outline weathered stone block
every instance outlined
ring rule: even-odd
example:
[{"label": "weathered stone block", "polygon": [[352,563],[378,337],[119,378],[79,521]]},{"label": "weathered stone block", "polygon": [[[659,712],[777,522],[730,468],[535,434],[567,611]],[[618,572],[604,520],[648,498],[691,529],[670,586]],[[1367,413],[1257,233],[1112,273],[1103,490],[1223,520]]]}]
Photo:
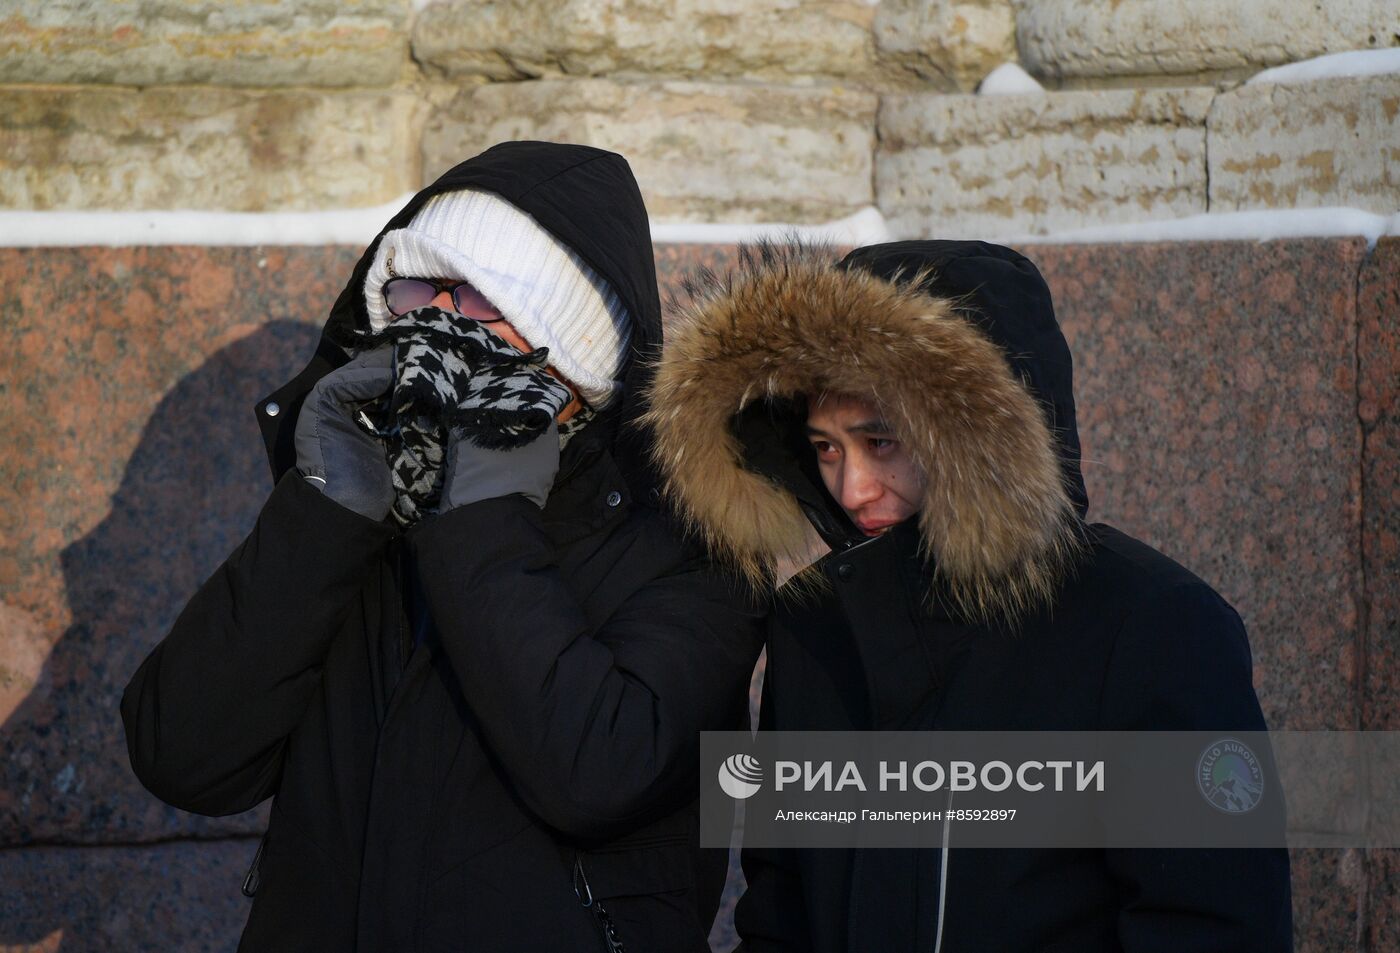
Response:
[{"label": "weathered stone block", "polygon": [[215,0],[147,0],[117,3],[88,0],[13,0],[0,19],[0,83],[81,83],[139,85],[172,84],[371,86],[395,83],[407,59],[407,4],[399,0],[289,0],[277,3],[222,3]]},{"label": "weathered stone block", "polygon": [[1246,74],[1265,67],[1334,52],[1400,44],[1400,7],[1388,0],[1236,0],[1224,4],[1215,0],[1181,0],[1167,4],[1158,0],[1119,0],[1110,4],[1080,0],[1016,0],[1020,54],[1029,69],[1041,77],[1070,81],[1094,78],[1161,75]]},{"label": "weathered stone block", "polygon": [[857,0],[814,2],[810,0],[634,0],[626,5],[597,0],[486,2],[481,0],[452,0],[427,7],[414,25],[414,58],[433,70],[450,77],[472,76],[500,80],[577,75],[641,74],[700,79],[739,77],[785,81],[801,77],[832,77],[887,88],[915,85],[970,89],[995,66],[1016,58],[1014,14],[1009,0],[888,0],[880,5]]},{"label": "weathered stone block", "polygon": [[424,180],[500,140],[528,138],[579,142],[619,152],[629,160],[654,220],[822,222],[845,216],[872,203],[871,174],[876,96],[836,85],[804,88],[679,82],[623,83],[599,79],[500,84],[469,89],[431,118],[424,139]]},{"label": "weathered stone block", "polygon": [[543,76],[642,73],[689,77],[868,76],[876,68],[871,28],[874,8],[861,0],[815,3],[802,0],[636,0],[623,4],[601,0],[506,0],[452,0],[427,6],[415,24],[413,44],[416,60],[449,76],[483,76],[500,80]]},{"label": "weathered stone block", "polygon": [[887,67],[907,70],[920,80],[942,87],[970,90],[995,68],[1017,59],[1014,10],[1009,0],[884,0],[879,5],[874,27],[878,50]]},{"label": "weathered stone block", "polygon": [[0,207],[19,209],[141,209],[308,210],[381,204],[417,187],[419,137],[424,106],[407,92],[256,92],[221,89],[169,87],[139,90],[0,88]]},{"label": "weathered stone block", "polygon": [[1336,78],[1301,84],[1250,84],[1218,96],[1208,118],[1211,211],[1309,207],[1352,207],[1390,214],[1400,207],[1400,74],[1355,78]]},{"label": "weathered stone block", "polygon": [[1206,88],[1036,94],[990,97],[913,94],[885,97],[879,113],[879,149],[876,159],[877,202],[896,236],[988,235],[1051,231],[1095,224],[1179,217],[1206,211],[1205,119],[1214,91]]}]

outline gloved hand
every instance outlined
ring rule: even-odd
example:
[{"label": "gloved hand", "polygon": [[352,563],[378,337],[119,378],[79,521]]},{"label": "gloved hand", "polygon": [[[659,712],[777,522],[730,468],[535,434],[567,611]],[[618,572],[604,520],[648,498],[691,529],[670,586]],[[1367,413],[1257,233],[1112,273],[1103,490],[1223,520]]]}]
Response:
[{"label": "gloved hand", "polygon": [[560,456],[558,426],[551,421],[543,433],[523,446],[507,450],[488,449],[477,445],[457,428],[451,430],[447,452],[447,463],[439,506],[439,513],[478,501],[519,493],[543,509],[557,473]]},{"label": "gloved hand", "polygon": [[384,446],[354,420],[355,404],[385,395],[393,384],[393,345],[384,345],[359,355],[345,365],[321,378],[307,395],[297,422],[294,438],[298,471],[314,486],[341,505],[369,519],[380,520],[387,515],[395,497]]}]

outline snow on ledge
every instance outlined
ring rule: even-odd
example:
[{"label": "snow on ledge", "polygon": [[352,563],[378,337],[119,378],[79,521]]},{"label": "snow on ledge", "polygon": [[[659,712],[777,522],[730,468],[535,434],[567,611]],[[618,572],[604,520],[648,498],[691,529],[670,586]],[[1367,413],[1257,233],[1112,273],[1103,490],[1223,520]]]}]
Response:
[{"label": "snow on ledge", "polygon": [[1359,77],[1400,73],[1400,47],[1377,50],[1365,50],[1334,53],[1265,70],[1250,78],[1245,85],[1264,84],[1293,84],[1340,77]]},{"label": "snow on ledge", "polygon": [[[147,246],[178,245],[217,246],[288,245],[367,245],[390,218],[412,197],[408,194],[382,206],[321,212],[251,213],[203,211],[0,211],[0,247]],[[859,245],[889,241],[890,234],[878,209],[868,207],[846,218],[820,225],[760,224],[652,223],[652,239],[658,243],[730,244],[760,238],[796,235],[806,240],[843,245]]]},{"label": "snow on ledge", "polygon": [[794,237],[805,241],[857,246],[891,241],[891,235],[882,214],[874,207],[869,206],[845,218],[819,225],[798,225],[775,223],[741,224],[707,223],[653,223],[651,229],[653,242],[659,244],[734,244],[768,238],[780,241]]},{"label": "snow on ledge", "polygon": [[1001,236],[993,240],[1014,244],[1139,243],[1148,242],[1252,240],[1258,242],[1295,238],[1364,237],[1372,247],[1381,236],[1400,234],[1400,213],[1386,216],[1349,208],[1320,208],[1312,209],[1250,211],[1204,214],[1178,219],[1132,224],[1105,225],[1038,235]]},{"label": "snow on ledge", "polygon": [[404,195],[387,204],[374,207],[316,212],[120,211],[0,211],[0,247],[209,245],[226,246],[272,245],[367,245],[385,224],[412,196]]},{"label": "snow on ledge", "polygon": [[[195,211],[84,212],[68,211],[0,211],[0,247],[334,245],[365,246],[410,197],[406,195],[379,207],[324,212],[242,213]],[[1176,220],[1098,226],[1046,234],[969,235],[955,228],[938,237],[983,237],[1012,244],[1245,240],[1264,241],[1286,238],[1362,236],[1372,245],[1383,235],[1400,235],[1400,213],[1388,217],[1346,207],[1204,214]],[[792,237],[850,247],[889,241],[892,236],[880,211],[870,206],[847,218],[819,225],[694,223],[652,223],[652,240],[659,244],[734,244],[766,237],[780,241]]]}]

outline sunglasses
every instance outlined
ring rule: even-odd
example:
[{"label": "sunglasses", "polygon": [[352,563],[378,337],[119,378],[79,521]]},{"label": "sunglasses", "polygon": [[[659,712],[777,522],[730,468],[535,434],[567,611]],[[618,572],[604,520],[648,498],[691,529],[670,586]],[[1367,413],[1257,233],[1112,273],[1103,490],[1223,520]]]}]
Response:
[{"label": "sunglasses", "polygon": [[440,293],[445,291],[450,293],[456,311],[478,322],[487,323],[502,320],[503,315],[482,292],[466,281],[453,281],[408,277],[392,277],[382,287],[382,293],[389,311],[395,316],[400,316],[429,304]]}]

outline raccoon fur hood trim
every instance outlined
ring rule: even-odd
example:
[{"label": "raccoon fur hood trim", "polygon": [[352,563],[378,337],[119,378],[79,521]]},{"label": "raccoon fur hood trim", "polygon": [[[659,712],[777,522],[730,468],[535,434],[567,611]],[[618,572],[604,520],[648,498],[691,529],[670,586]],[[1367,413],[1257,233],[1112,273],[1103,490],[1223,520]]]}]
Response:
[{"label": "raccoon fur hood trim", "polygon": [[677,508],[716,551],[729,557],[756,583],[770,582],[780,564],[801,560],[811,540],[810,512],[793,489],[745,465],[748,456],[735,427],[737,415],[755,403],[809,398],[828,393],[873,397],[897,436],[929,477],[918,518],[922,553],[932,569],[934,594],[969,621],[1011,621],[1050,602],[1078,552],[1087,501],[1079,471],[1068,349],[1053,316],[1048,289],[1032,264],[1012,250],[975,242],[905,242],[859,249],[838,264],[828,249],[770,243],[741,247],[738,266],[725,277],[704,271],[686,284],[686,300],[675,305],[644,420],[652,428],[654,461]]}]

